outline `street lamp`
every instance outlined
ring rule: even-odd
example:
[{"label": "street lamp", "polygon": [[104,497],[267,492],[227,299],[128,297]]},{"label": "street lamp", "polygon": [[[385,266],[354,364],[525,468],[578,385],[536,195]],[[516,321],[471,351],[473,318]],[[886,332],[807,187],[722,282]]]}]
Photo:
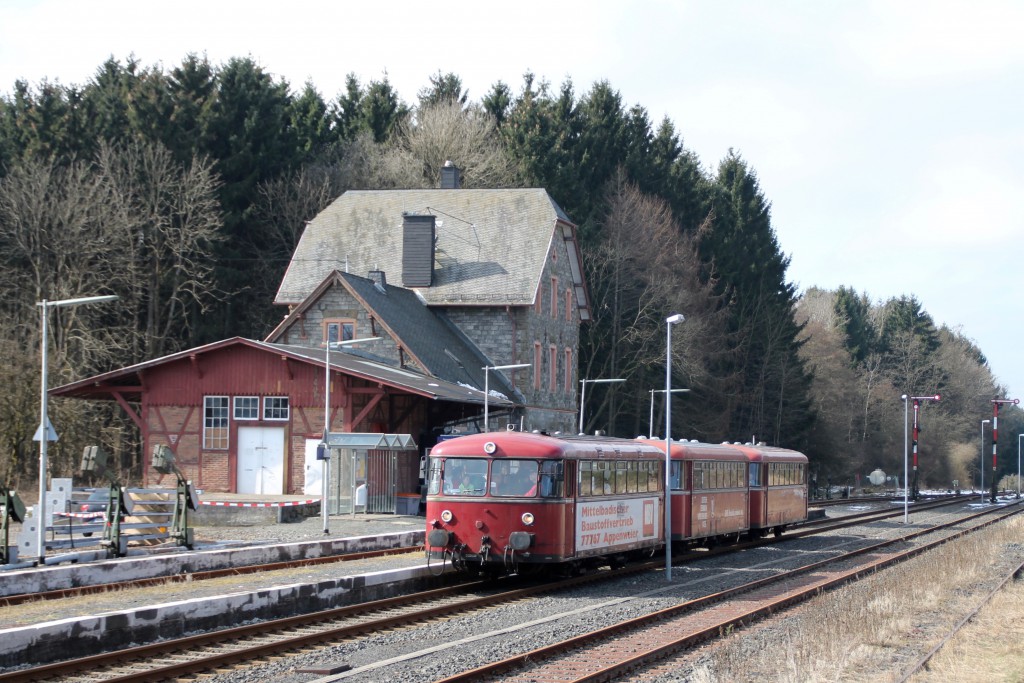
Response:
[{"label": "street lamp", "polygon": [[[379,341],[383,337],[374,337],[331,342],[326,335],[326,326],[325,328],[325,413],[323,438],[324,454],[322,461],[321,508],[324,534],[329,534],[329,518],[327,494],[328,490],[330,469],[330,452],[328,444],[328,436],[330,429],[330,352],[332,347],[339,348],[364,342]],[[356,503],[353,499],[353,511]]]},{"label": "street lamp", "polygon": [[980,469],[980,490],[981,502],[984,503],[985,492],[984,483],[984,425],[990,423],[990,419],[981,420],[981,454],[979,471]]},{"label": "street lamp", "polygon": [[667,340],[666,345],[666,367],[665,382],[666,408],[665,437],[666,441],[665,456],[665,501],[666,577],[667,581],[671,581],[672,559],[671,515],[671,383],[672,349],[671,338],[672,326],[686,320],[682,314],[674,314],[666,319]]},{"label": "street lamp", "polygon": [[49,440],[57,441],[57,436],[48,418],[47,371],[47,360],[48,312],[50,308],[67,307],[83,304],[113,301],[119,299],[115,294],[51,301],[43,300],[35,304],[41,308],[41,407],[40,424],[34,438],[40,441],[39,466],[39,492],[36,517],[37,525],[38,557],[40,565],[45,565],[46,548],[45,541],[46,524],[45,519],[46,499],[47,451]]},{"label": "street lamp", "polygon": [[533,367],[531,363],[523,363],[521,364],[515,364],[496,366],[485,366],[482,368],[485,374],[484,407],[484,432],[487,432],[489,428],[489,372],[493,370],[513,370]]},{"label": "street lamp", "polygon": [[650,412],[648,436],[653,439],[653,414],[654,410],[653,403],[654,393],[682,393],[689,392],[691,389],[672,389],[667,392],[663,389],[652,389],[650,392]]},{"label": "street lamp", "polygon": [[589,383],[621,383],[627,381],[622,378],[616,378],[614,379],[581,379],[580,382],[582,386],[581,390],[580,407],[579,432],[580,434],[584,434],[584,415],[585,397],[586,385]]}]

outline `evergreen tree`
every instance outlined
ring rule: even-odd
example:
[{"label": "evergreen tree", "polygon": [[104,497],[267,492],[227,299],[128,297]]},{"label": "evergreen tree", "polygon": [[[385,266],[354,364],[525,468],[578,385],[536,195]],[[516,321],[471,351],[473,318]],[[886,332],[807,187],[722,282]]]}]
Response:
[{"label": "evergreen tree", "polygon": [[844,338],[844,345],[854,364],[861,364],[868,355],[876,350],[877,342],[877,333],[871,318],[871,305],[866,294],[859,295],[851,288],[841,286],[836,293],[834,305],[835,312],[838,316]]},{"label": "evergreen tree", "polygon": [[813,421],[808,394],[811,379],[798,353],[800,328],[794,320],[795,288],[785,280],[789,261],[781,252],[770,221],[770,206],[763,196],[755,175],[741,158],[731,152],[718,168],[713,227],[705,242],[705,260],[714,263],[718,277],[718,291],[729,304],[737,373],[726,367],[719,368],[723,376],[731,376],[740,380],[723,395],[725,411],[731,416],[728,438],[745,438],[748,434],[778,445],[798,446]]},{"label": "evergreen tree", "polygon": [[213,154],[210,125],[217,96],[217,84],[214,69],[205,58],[189,53],[180,65],[172,69],[167,79],[168,90],[172,101],[172,110],[165,127],[166,135],[164,142],[179,163],[186,163],[194,157]]},{"label": "evergreen tree", "polygon": [[321,156],[332,140],[333,135],[327,111],[327,105],[311,82],[307,81],[300,95],[291,102],[289,119],[297,140],[297,157],[303,161],[311,161]]},{"label": "evergreen tree", "polygon": [[482,105],[487,112],[494,118],[498,129],[502,126],[506,119],[512,104],[512,94],[510,89],[503,81],[497,81],[488,93],[482,100]]},{"label": "evergreen tree", "polygon": [[442,103],[455,102],[464,107],[468,98],[468,92],[463,89],[461,78],[450,72],[443,75],[440,71],[429,77],[431,86],[422,89],[418,92],[419,106],[422,108]]},{"label": "evergreen tree", "polygon": [[408,106],[401,102],[386,75],[382,81],[372,81],[360,101],[360,128],[371,132],[375,142],[380,143],[387,141],[400,123],[409,113]]}]

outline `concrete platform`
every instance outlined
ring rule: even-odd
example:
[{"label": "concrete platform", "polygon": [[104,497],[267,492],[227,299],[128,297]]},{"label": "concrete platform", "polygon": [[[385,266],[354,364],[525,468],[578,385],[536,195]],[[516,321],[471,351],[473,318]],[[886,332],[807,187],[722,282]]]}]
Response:
[{"label": "concrete platform", "polygon": [[[230,627],[249,620],[276,618],[388,597],[404,591],[437,586],[449,581],[453,574],[437,577],[426,566],[421,554],[385,562],[395,568],[360,572],[348,563],[333,564],[324,576],[309,583],[270,584],[258,574],[237,578],[247,588],[226,593],[111,611],[99,607],[93,615],[59,618],[27,626],[3,628],[4,617],[0,616],[0,669],[29,664],[35,665],[139,643],[183,636],[190,632]],[[0,572],[0,594],[8,595],[114,582],[135,578],[146,578],[279,561],[320,557],[350,552],[420,545],[424,542],[424,526],[409,527],[410,517],[392,516],[390,527],[403,530],[368,535],[204,549],[166,554]],[[365,519],[354,522],[331,517],[332,531],[343,534],[346,528],[364,529],[370,526]],[[387,518],[371,520],[374,527],[389,526]],[[60,601],[53,603],[53,615],[61,614]],[[198,582],[188,595],[195,595],[205,582]]]}]

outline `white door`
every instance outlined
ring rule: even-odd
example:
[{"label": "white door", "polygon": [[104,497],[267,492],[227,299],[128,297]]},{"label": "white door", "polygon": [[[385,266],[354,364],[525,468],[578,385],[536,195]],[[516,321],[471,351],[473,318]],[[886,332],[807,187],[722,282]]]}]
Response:
[{"label": "white door", "polygon": [[237,493],[274,494],[283,494],[284,446],[285,428],[257,427],[238,427],[238,454]]},{"label": "white door", "polygon": [[305,495],[318,496],[322,495],[322,483],[323,461],[317,459],[317,447],[321,443],[322,439],[306,439],[305,446],[304,487],[303,491]]}]

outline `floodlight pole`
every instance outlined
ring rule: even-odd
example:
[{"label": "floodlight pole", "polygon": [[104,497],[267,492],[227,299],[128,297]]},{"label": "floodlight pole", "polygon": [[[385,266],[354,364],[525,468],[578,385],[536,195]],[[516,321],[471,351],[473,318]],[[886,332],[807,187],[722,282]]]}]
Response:
[{"label": "floodlight pole", "polygon": [[667,581],[672,581],[672,540],[671,507],[671,387],[672,351],[671,334],[673,325],[685,321],[685,317],[681,314],[675,314],[666,318],[666,367],[665,382],[666,404],[665,433],[665,539],[666,554],[665,558],[666,576]]},{"label": "floodlight pole", "polygon": [[580,379],[581,387],[580,409],[579,428],[579,434],[584,434],[584,419],[585,397],[586,385],[589,383],[621,383],[627,381],[623,378],[616,378],[612,379]]},{"label": "floodlight pole", "polygon": [[487,432],[489,428],[489,372],[493,370],[514,370],[532,367],[531,363],[524,363],[520,364],[515,364],[496,366],[485,366],[482,368],[485,374],[484,405],[484,422],[483,431]]},{"label": "floodlight pole", "polygon": [[992,399],[993,408],[992,429],[992,467],[993,471],[990,503],[995,504],[997,501],[998,486],[997,469],[998,414],[1001,404],[1008,404],[1019,405],[1019,399]]},{"label": "floodlight pole", "polygon": [[[46,549],[45,537],[46,525],[45,521],[48,445],[51,429],[48,417],[48,396],[47,392],[48,378],[48,312],[50,308],[67,307],[83,304],[113,301],[118,299],[117,294],[51,301],[44,299],[36,304],[41,308],[41,336],[40,340],[41,356],[41,398],[40,423],[36,436],[40,442],[39,465],[39,496],[34,516],[37,524],[38,562],[40,566],[45,565]],[[58,440],[54,431],[53,440]]]}]

